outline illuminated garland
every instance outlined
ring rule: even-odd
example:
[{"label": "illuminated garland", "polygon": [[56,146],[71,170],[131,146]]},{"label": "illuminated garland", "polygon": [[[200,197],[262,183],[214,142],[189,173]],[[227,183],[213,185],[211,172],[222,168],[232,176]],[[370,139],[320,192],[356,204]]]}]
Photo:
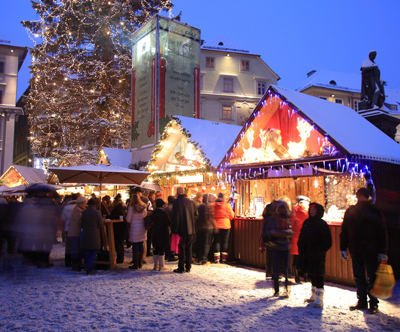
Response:
[{"label": "illuminated garland", "polygon": [[137,1],[125,0],[39,0],[31,3],[40,18],[36,21],[24,21],[23,23],[35,45],[30,51],[32,55],[30,92],[26,99],[26,106],[31,132],[29,139],[34,153],[37,157],[52,158],[52,163],[65,157],[74,164],[95,161],[101,147],[129,148],[130,137],[131,79],[131,34],[152,16],[162,10],[172,8],[170,0]]},{"label": "illuminated garland", "polygon": [[150,178],[156,181],[158,180],[180,176],[197,175],[195,174],[204,173],[208,173],[210,172],[210,168],[206,167],[204,168],[200,168],[192,170],[187,170],[171,172],[154,172],[149,175],[149,179]]}]

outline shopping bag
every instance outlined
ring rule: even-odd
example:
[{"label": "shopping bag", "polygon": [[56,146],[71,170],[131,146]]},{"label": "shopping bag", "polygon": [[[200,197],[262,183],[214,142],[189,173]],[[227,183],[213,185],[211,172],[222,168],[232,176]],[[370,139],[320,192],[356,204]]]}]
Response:
[{"label": "shopping bag", "polygon": [[380,264],[376,273],[376,278],[372,289],[370,292],[372,295],[380,299],[386,299],[392,296],[392,291],[395,285],[395,279],[393,271],[391,265],[385,264]]}]

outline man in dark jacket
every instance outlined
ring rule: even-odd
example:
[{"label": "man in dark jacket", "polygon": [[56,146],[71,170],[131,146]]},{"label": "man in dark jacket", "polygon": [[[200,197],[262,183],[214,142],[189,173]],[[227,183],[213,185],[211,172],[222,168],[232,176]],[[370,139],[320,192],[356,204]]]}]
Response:
[{"label": "man in dark jacket", "polygon": [[180,235],[179,250],[179,257],[178,268],[173,271],[177,273],[190,272],[192,260],[192,246],[196,236],[195,223],[198,216],[197,208],[194,202],[188,198],[186,196],[182,187],[177,187],[177,199],[174,200],[173,205],[172,233]]},{"label": "man in dark jacket", "polygon": [[81,247],[84,253],[85,265],[87,275],[88,274],[95,274],[96,272],[94,268],[96,257],[98,251],[101,247],[101,241],[100,230],[103,225],[103,221],[100,213],[97,209],[98,206],[96,201],[92,197],[87,203],[88,208],[82,212],[82,232]]},{"label": "man in dark jacket", "polygon": [[[347,260],[347,247],[352,258],[353,272],[357,290],[357,295],[358,301],[356,305],[350,306],[350,310],[358,310],[367,309],[367,294],[370,300],[369,313],[376,313],[378,310],[378,300],[368,292],[372,289],[375,279],[375,275],[379,262],[385,262],[389,259],[386,254],[387,246],[387,237],[385,223],[382,214],[375,206],[370,203],[370,194],[367,188],[360,188],[356,194],[358,200],[357,204],[348,208],[345,214],[342,226],[342,231],[340,235],[340,247],[342,258]],[[366,278],[365,269],[368,273]]]}]

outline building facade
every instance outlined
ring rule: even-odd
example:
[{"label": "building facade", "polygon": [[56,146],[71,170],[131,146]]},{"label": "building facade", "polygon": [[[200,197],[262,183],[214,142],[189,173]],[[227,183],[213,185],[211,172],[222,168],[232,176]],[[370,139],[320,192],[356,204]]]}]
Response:
[{"label": "building facade", "polygon": [[280,77],[261,59],[260,55],[252,54],[233,42],[222,36],[217,36],[209,42],[202,43],[201,52],[201,64],[200,93],[201,99],[200,114],[200,118],[206,120],[236,125],[243,125],[251,114],[254,108],[270,84],[276,84]]},{"label": "building facade", "polygon": [[16,107],[17,91],[18,73],[24,61],[28,51],[26,47],[18,46],[9,39],[2,35],[0,35],[0,175],[13,164],[14,131],[16,115],[22,114],[22,110],[20,107]]}]

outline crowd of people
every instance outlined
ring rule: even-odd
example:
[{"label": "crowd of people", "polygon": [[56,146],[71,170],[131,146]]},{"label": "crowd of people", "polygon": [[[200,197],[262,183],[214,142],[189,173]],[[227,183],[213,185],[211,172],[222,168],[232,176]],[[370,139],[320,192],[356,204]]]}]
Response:
[{"label": "crowd of people", "polygon": [[[228,248],[231,222],[235,215],[232,207],[222,193],[216,195],[198,193],[192,200],[187,196],[183,187],[178,187],[175,196],[169,196],[166,203],[162,198],[162,193],[150,192],[145,196],[142,188],[135,186],[128,201],[124,202],[119,194],[112,199],[106,195],[100,199],[93,194],[89,200],[79,194],[66,195],[63,199],[56,193],[40,190],[28,192],[22,203],[0,197],[0,256],[3,261],[3,269],[8,269],[15,253],[23,254],[23,263],[43,268],[52,267],[49,256],[55,241],[65,241],[65,265],[75,271],[85,270],[87,274],[96,274],[96,261],[104,248],[103,224],[106,219],[119,219],[113,224],[117,265],[124,262],[125,248],[132,248],[132,258],[128,269],[139,270],[147,261],[147,257],[153,256],[154,270],[167,271],[165,260],[178,261],[178,267],[172,271],[178,273],[189,273],[193,264],[204,265],[226,263],[228,259]],[[324,281],[326,254],[333,244],[328,224],[323,219],[324,207],[304,196],[298,196],[295,206],[285,196],[268,204],[264,208],[259,250],[267,253],[266,275],[273,279],[273,296],[290,296],[289,276],[293,276],[298,284],[301,278],[311,282],[311,296],[305,301],[316,307],[322,307],[324,302]],[[378,299],[369,293],[373,285],[378,264],[387,261],[387,238],[384,220],[381,213],[371,202],[373,196],[367,188],[361,188],[356,192],[357,204],[348,208],[345,214],[340,237],[340,247],[342,258],[347,261],[347,249],[351,255],[358,302],[349,310],[368,310],[371,314],[378,311]],[[280,280],[283,275],[284,281],[282,293],[280,289]]]},{"label": "crowd of people", "polygon": [[[328,224],[323,220],[324,212],[324,207],[316,202],[311,203],[309,198],[304,196],[297,196],[297,205],[291,208],[290,203],[285,197],[267,204],[263,212],[263,223],[260,235],[260,243],[259,250],[263,252],[267,251],[267,262],[266,271],[267,277],[272,275],[273,285],[273,296],[289,297],[290,289],[288,278],[290,261],[292,262],[292,269],[291,274],[295,277],[295,282],[299,283],[301,275],[305,281],[311,281],[311,297],[304,300],[315,307],[324,307],[324,281],[326,254],[332,246],[332,238]],[[353,273],[357,291],[357,304],[349,306],[349,310],[362,310],[367,309],[372,315],[378,311],[378,299],[370,293],[374,283],[378,264],[387,262],[387,236],[384,218],[378,208],[373,205],[372,201],[374,196],[367,188],[361,188],[356,192],[357,204],[348,208],[345,213],[340,236],[340,245],[341,255],[344,260],[348,259],[347,250],[349,250],[352,260]],[[284,277],[284,291],[280,292],[279,281],[282,276]]]},{"label": "crowd of people", "polygon": [[53,244],[57,242],[65,241],[65,266],[75,271],[85,270],[87,274],[96,274],[96,262],[104,251],[105,232],[102,234],[104,221],[118,219],[122,222],[113,222],[114,239],[117,265],[125,262],[125,248],[132,248],[132,259],[128,267],[134,270],[141,269],[143,264],[147,264],[147,257],[153,256],[154,270],[164,271],[169,270],[165,265],[165,260],[178,261],[177,273],[190,272],[192,263],[202,265],[210,265],[209,254],[214,263],[226,263],[228,256],[228,244],[230,225],[234,215],[232,208],[226,201],[221,193],[217,196],[209,194],[198,194],[193,200],[188,198],[183,188],[179,187],[175,196],[169,196],[167,203],[162,199],[161,194],[151,191],[146,193],[141,187],[134,187],[129,200],[124,202],[119,194],[112,199],[107,194],[100,199],[94,195],[89,199],[77,193],[61,197],[55,192],[44,191],[28,192],[21,204],[10,196],[10,201],[0,197],[0,232],[1,255],[9,264],[11,257],[17,253],[23,254],[23,263],[43,268],[53,267],[49,257]]}]

